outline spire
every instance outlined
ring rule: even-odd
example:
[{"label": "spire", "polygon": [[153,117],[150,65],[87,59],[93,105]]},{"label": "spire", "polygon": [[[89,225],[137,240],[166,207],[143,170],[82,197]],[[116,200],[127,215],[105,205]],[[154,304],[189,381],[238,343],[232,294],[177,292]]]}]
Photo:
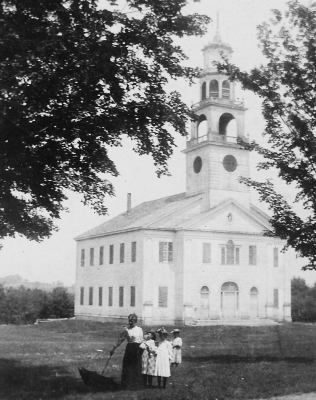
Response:
[{"label": "spire", "polygon": [[222,42],[219,30],[219,11],[217,11],[217,26],[215,35],[213,41],[213,43],[218,44],[222,43]]}]

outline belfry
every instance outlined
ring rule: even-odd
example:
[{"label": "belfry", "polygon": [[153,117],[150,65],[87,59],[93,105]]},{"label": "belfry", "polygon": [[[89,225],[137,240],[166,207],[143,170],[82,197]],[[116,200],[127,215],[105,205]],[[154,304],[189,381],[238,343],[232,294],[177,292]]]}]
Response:
[{"label": "belfry", "polygon": [[135,312],[146,325],[167,324],[183,324],[206,325],[221,323],[268,323],[272,321],[291,320],[291,282],[290,269],[295,257],[291,252],[283,253],[284,240],[266,236],[264,232],[271,229],[268,216],[251,203],[250,190],[246,185],[240,183],[238,177],[250,177],[249,152],[238,143],[238,138],[247,141],[244,131],[245,109],[243,102],[236,98],[236,87],[227,76],[219,73],[212,62],[220,61],[222,53],[229,59],[232,53],[231,47],[222,42],[218,29],[213,40],[203,48],[204,64],[200,79],[200,101],[192,107],[199,118],[191,124],[191,136],[184,151],[186,158],[186,192],[143,203],[77,237],[77,271],[75,312],[76,318],[95,319],[114,321]]}]

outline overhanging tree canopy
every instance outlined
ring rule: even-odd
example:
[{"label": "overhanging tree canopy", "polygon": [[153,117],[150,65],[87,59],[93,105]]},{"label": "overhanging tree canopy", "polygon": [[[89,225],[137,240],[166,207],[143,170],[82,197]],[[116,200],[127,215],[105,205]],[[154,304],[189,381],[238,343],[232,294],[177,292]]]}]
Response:
[{"label": "overhanging tree canopy", "polygon": [[294,184],[297,192],[295,201],[301,204],[309,214],[305,219],[294,212],[288,202],[278,193],[271,181],[259,182],[241,177],[241,181],[257,190],[261,200],[267,202],[273,213],[271,220],[273,230],[266,235],[275,235],[287,240],[287,246],[293,247],[299,255],[308,258],[308,264],[302,269],[316,269],[316,107],[316,2],[308,7],[302,5],[296,0],[288,1],[288,10],[283,14],[277,10],[273,10],[274,16],[268,23],[262,24],[259,28],[259,39],[262,50],[268,61],[266,65],[254,69],[248,73],[242,71],[234,65],[228,63],[218,66],[219,70],[229,74],[232,80],[239,80],[245,89],[251,90],[262,98],[262,107],[266,125],[264,134],[268,137],[269,147],[265,148],[254,142],[244,145],[250,150],[255,150],[264,157],[265,161],[259,164],[259,169],[277,168],[279,177],[289,184]]},{"label": "overhanging tree canopy", "polygon": [[185,77],[190,83],[198,74],[198,70],[182,66],[181,62],[186,58],[180,47],[174,44],[174,36],[203,35],[210,18],[199,15],[184,15],[182,11],[187,0],[127,0],[128,13],[120,12],[116,0],[108,0],[106,9],[98,9],[96,0],[5,0],[0,3],[0,201],[0,237],[17,233],[36,240],[49,236],[54,228],[53,219],[59,217],[65,197],[64,188],[83,193],[84,201],[100,214],[107,213],[103,198],[114,193],[112,183],[102,178],[102,174],[117,175],[118,171],[108,155],[108,146],[120,146],[123,134],[135,140],[135,149],[140,154],[151,154],[159,174],[167,172],[167,161],[172,152],[174,141],[167,127],[172,127],[182,135],[186,135],[185,124],[191,113],[177,92],[167,93],[165,86],[169,78]]}]

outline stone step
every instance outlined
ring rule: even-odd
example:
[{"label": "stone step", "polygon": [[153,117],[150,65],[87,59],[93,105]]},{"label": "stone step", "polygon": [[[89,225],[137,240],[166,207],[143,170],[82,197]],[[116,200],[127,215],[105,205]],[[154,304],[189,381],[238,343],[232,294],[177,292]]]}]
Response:
[{"label": "stone step", "polygon": [[192,326],[202,326],[223,325],[247,326],[256,326],[273,325],[277,325],[280,323],[278,322],[273,320],[267,319],[240,319],[234,318],[236,319],[220,319],[216,320],[206,319],[201,319],[195,320],[193,321]]}]

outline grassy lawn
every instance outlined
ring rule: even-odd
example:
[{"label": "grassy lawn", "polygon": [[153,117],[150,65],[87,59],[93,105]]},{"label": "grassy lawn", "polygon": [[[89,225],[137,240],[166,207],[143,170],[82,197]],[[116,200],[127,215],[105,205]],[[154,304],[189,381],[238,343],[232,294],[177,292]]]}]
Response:
[{"label": "grassy lawn", "polygon": [[[144,389],[136,392],[106,392],[94,391],[83,383],[78,372],[78,366],[101,373],[106,362],[110,350],[122,325],[104,323],[77,321],[63,321],[29,326],[0,326],[0,399],[20,400],[75,399],[83,400],[130,399],[167,399],[207,400],[234,399],[252,399],[304,392],[316,391],[316,325],[288,324],[278,326],[256,327],[219,326],[211,327],[186,327],[181,329],[181,335],[184,343],[183,352],[183,364],[178,368],[172,370],[173,374],[168,381],[168,387],[166,391]],[[120,380],[121,364],[125,343],[115,353],[104,375]],[[103,348],[103,353],[96,351]]]}]

